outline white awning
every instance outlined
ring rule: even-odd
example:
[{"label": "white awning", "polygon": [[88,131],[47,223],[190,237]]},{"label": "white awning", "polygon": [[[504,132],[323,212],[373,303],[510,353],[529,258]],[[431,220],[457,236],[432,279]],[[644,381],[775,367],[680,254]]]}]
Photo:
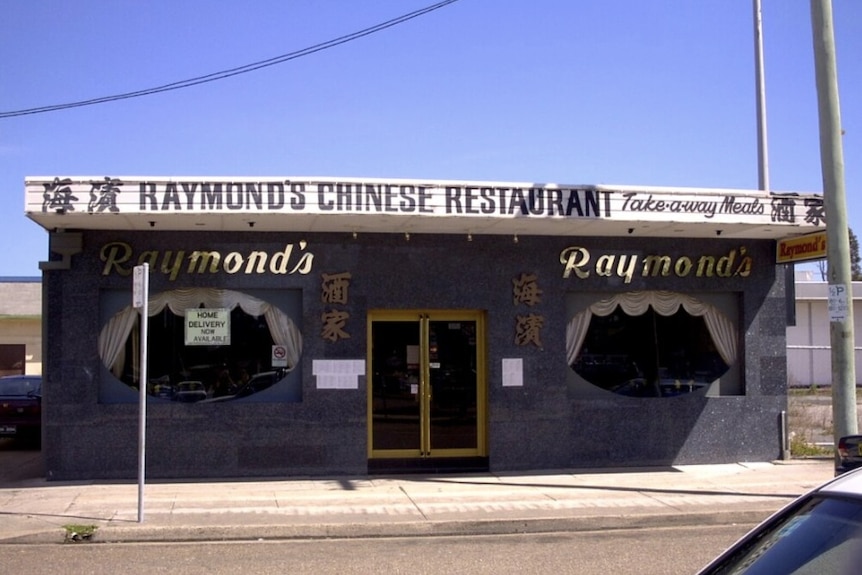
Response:
[{"label": "white awning", "polygon": [[266,231],[377,233],[416,233],[584,236],[605,236],[780,239],[825,229],[822,194],[773,193],[755,190],[552,184],[547,183],[312,177],[259,178],[165,177],[27,177],[25,184],[25,214],[47,230]]}]

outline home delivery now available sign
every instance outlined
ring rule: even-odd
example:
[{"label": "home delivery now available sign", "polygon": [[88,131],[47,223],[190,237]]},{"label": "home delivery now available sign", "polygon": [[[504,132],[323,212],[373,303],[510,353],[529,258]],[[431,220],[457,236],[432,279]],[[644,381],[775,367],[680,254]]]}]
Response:
[{"label": "home delivery now available sign", "polygon": [[194,308],[185,310],[185,345],[189,346],[200,345],[230,345],[230,310],[225,308]]}]

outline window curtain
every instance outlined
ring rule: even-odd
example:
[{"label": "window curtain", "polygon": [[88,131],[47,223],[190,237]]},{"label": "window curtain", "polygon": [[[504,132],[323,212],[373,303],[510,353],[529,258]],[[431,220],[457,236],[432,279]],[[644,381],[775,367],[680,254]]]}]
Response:
[{"label": "window curtain", "polygon": [[128,337],[137,322],[137,310],[129,306],[115,315],[100,332],[98,342],[99,354],[103,362],[117,378],[121,378],[125,357],[125,345]]},{"label": "window curtain", "polygon": [[[212,308],[224,308],[232,310],[238,306],[247,314],[256,317],[264,316],[274,343],[286,346],[288,370],[294,369],[300,359],[302,348],[301,334],[291,319],[275,306],[264,301],[236,291],[211,288],[176,289],[151,296],[148,303],[148,316],[154,316],[162,312],[166,306],[174,315],[183,316],[186,309],[199,307]],[[100,333],[98,342],[100,358],[115,376],[119,377],[125,360],[124,356],[125,344],[133,328],[137,324],[138,312],[134,307],[128,306],[113,316]]]},{"label": "window curtain", "polygon": [[566,343],[567,347],[567,361],[569,365],[574,364],[580,351],[587,334],[592,316],[597,315],[603,317],[611,314],[619,306],[630,316],[642,315],[650,306],[657,313],[663,316],[670,316],[676,313],[681,305],[691,316],[704,317],[707,328],[719,354],[727,365],[731,365],[737,358],[737,334],[734,325],[728,318],[712,305],[701,302],[690,296],[674,292],[660,291],[643,291],[617,294],[594,303],[590,307],[574,316],[567,325]]}]

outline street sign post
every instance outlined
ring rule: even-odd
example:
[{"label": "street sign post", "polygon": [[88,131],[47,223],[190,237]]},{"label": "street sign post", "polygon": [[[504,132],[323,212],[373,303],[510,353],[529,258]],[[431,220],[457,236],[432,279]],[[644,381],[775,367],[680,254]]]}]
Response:
[{"label": "street sign post", "polygon": [[147,361],[148,351],[147,347],[148,325],[148,296],[149,264],[145,263],[134,267],[133,272],[133,307],[139,310],[141,334],[139,384],[139,437],[138,460],[138,522],[142,523],[144,519],[144,497],[146,449],[146,419],[147,385],[148,378],[147,369]]}]

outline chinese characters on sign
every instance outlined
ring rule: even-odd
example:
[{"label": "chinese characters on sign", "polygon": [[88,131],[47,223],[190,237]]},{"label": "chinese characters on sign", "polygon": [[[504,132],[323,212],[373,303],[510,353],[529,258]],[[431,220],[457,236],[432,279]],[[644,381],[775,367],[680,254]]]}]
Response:
[{"label": "chinese characters on sign", "polygon": [[113,213],[119,213],[119,209],[117,205],[117,198],[121,190],[118,188],[124,184],[119,179],[113,178],[105,177],[103,182],[90,182],[91,188],[89,193],[88,212],[90,213],[107,211]]},{"label": "chinese characters on sign", "polygon": [[55,177],[52,183],[43,184],[44,189],[43,196],[43,211],[55,210],[63,212],[71,212],[75,210],[74,202],[78,201],[77,197],[73,195],[71,188],[71,179],[60,179]]},{"label": "chinese characters on sign", "polygon": [[[325,304],[348,305],[348,292],[351,276],[348,272],[333,274],[321,273],[321,301]],[[321,317],[322,323],[321,335],[325,340],[333,342],[343,339],[350,338],[350,334],[344,330],[350,315],[347,311],[335,308],[324,309]]]},{"label": "chinese characters on sign", "polygon": [[[87,209],[87,213],[99,213],[103,212],[120,213],[117,200],[123,182],[116,178],[105,177],[102,181],[89,181],[90,188]],[[73,194],[72,187],[73,183],[71,179],[54,178],[52,182],[43,185],[44,189],[43,196],[43,211],[52,210],[66,212],[75,212],[75,203],[79,198]]]},{"label": "chinese characters on sign", "polygon": [[[522,346],[532,344],[540,348],[542,347],[541,336],[541,330],[544,324],[544,317],[538,314],[532,313],[524,315],[520,314],[516,315],[515,332],[515,345]],[[518,277],[513,279],[513,302],[516,307],[522,304],[531,307],[541,303],[542,290],[538,288],[537,275],[523,273]]]}]

